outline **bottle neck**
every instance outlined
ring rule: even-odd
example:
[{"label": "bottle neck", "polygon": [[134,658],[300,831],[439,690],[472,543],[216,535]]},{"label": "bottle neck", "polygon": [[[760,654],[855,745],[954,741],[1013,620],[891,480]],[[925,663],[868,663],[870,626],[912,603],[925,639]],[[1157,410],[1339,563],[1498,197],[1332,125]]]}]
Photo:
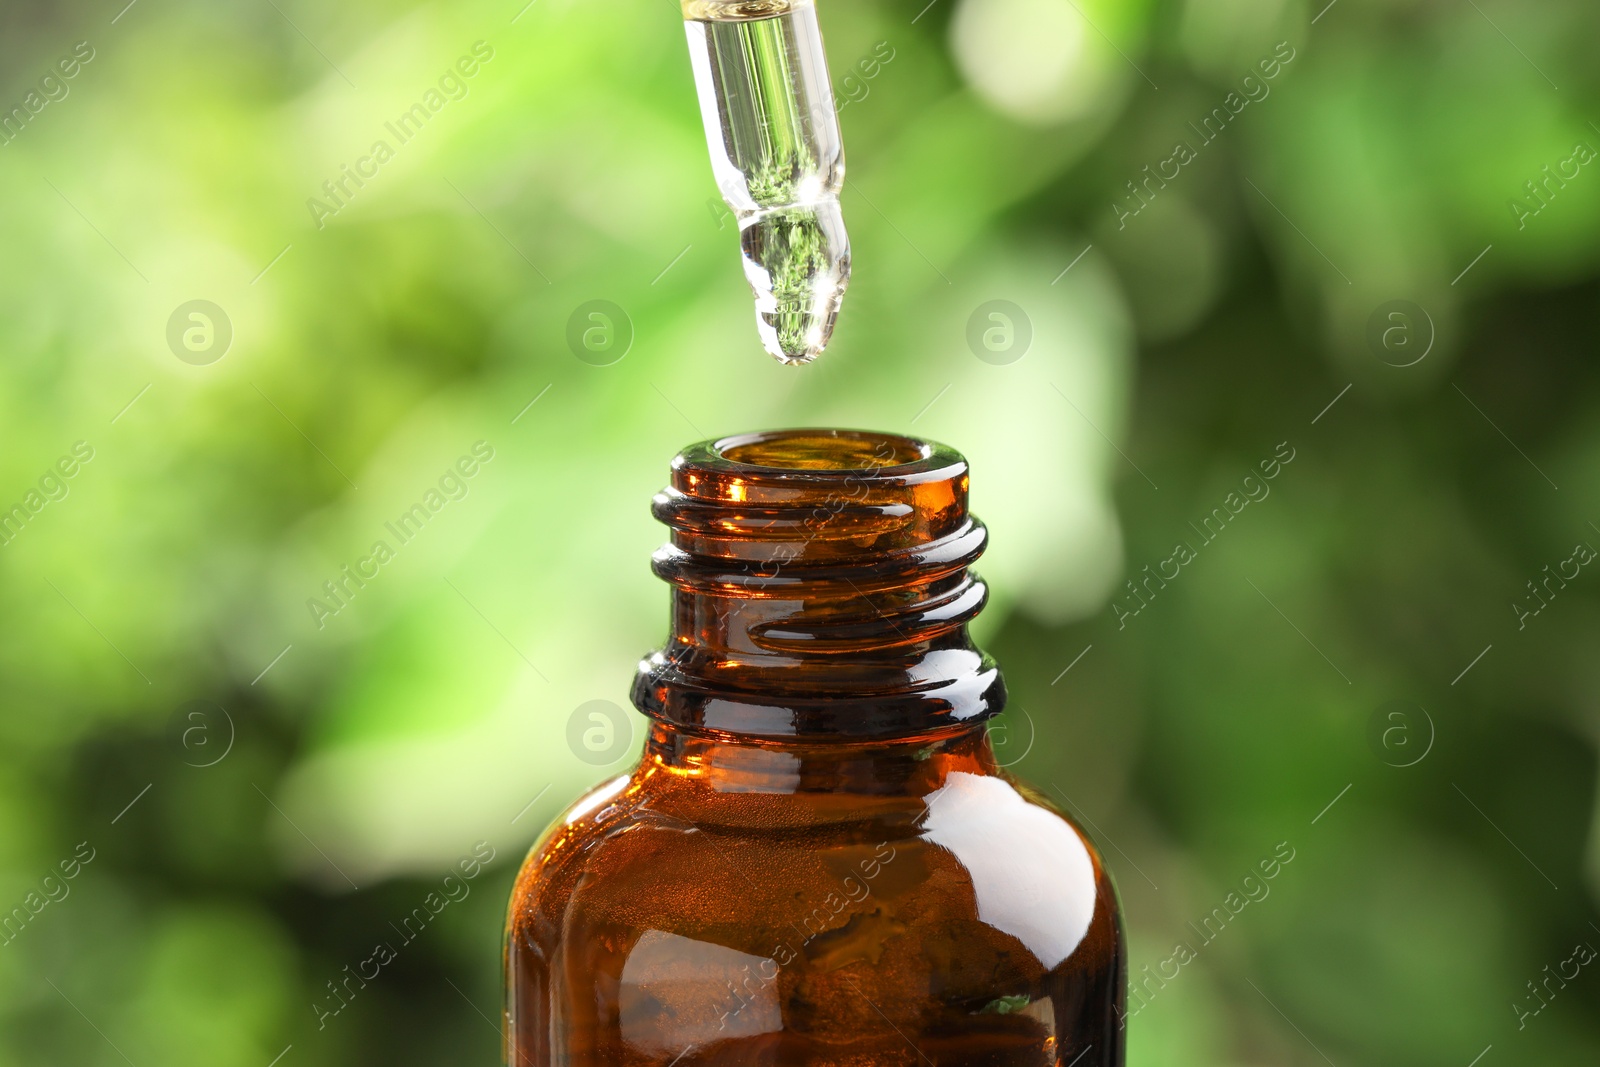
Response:
[{"label": "bottle neck", "polygon": [[670,724],[655,722],[647,737],[642,759],[647,772],[668,776],[685,785],[719,793],[760,794],[819,794],[860,799],[875,796],[890,802],[902,798],[921,798],[941,787],[950,772],[989,775],[1000,773],[985,724],[958,727],[930,735],[856,742],[756,741],[718,738]]},{"label": "bottle neck", "polygon": [[657,721],[712,738],[834,742],[929,737],[981,723],[1004,706],[1004,688],[996,667],[971,643],[966,626],[986,602],[986,586],[969,568],[985,546],[986,531],[967,511],[968,466],[958,454],[939,446],[891,435],[813,430],[756,434],[693,446],[674,461],[672,484],[654,499],[654,515],[672,529],[671,541],[654,555],[654,571],[673,586],[669,645],[643,662],[633,688],[634,704]]}]

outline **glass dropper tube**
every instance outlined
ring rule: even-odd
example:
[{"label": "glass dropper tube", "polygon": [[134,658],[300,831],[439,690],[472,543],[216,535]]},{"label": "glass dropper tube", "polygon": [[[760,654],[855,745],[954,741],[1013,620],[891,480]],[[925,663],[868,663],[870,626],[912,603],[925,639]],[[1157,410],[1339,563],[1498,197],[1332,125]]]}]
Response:
[{"label": "glass dropper tube", "polygon": [[815,359],[829,343],[850,274],[850,252],[839,201],[845,170],[842,140],[813,0],[682,0],[690,52],[715,179],[723,198],[739,222],[744,273],[754,293],[758,331],[765,349],[782,363],[803,364]]}]

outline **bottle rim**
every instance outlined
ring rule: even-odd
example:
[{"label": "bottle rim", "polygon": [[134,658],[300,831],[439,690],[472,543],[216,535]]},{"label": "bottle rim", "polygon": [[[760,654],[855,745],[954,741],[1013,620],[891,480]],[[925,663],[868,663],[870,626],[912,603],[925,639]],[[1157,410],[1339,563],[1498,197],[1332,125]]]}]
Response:
[{"label": "bottle rim", "polygon": [[798,427],[733,434],[700,442],[683,449],[672,463],[674,479],[682,489],[700,482],[693,475],[740,478],[758,482],[818,485],[874,483],[908,485],[932,479],[963,477],[969,471],[966,459],[951,447],[930,440],[881,431],[829,428]]}]

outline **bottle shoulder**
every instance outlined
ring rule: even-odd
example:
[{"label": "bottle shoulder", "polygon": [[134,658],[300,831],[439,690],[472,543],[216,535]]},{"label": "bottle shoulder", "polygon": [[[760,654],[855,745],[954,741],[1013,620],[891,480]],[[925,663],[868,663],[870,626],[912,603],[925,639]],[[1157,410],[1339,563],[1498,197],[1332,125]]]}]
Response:
[{"label": "bottle shoulder", "polygon": [[1102,957],[1120,942],[1119,911],[1111,882],[1088,835],[1039,793],[1003,775],[953,772],[922,796],[861,797],[833,794],[686,794],[637,774],[602,784],[570,807],[529,855],[512,902],[512,921],[530,934],[552,940],[595,925],[700,935],[782,961],[778,945],[821,962],[890,950],[896,937],[985,943],[991,955],[1036,974],[1052,970],[1080,951]]},{"label": "bottle shoulder", "polygon": [[1103,869],[1100,852],[1092,837],[1041,790],[1007,773],[950,772],[938,787],[922,793],[889,794],[749,792],[675,788],[637,768],[630,773],[595,784],[560,812],[530,849],[523,867],[534,871],[580,858],[580,862],[599,862],[611,852],[644,847],[637,835],[674,837],[694,833],[710,835],[731,843],[768,840],[796,850],[825,849],[866,841],[942,844],[984,869],[1005,856],[1010,863],[1058,863],[1066,856],[1087,861],[1097,873]]},{"label": "bottle shoulder", "polygon": [[626,823],[634,805],[615,802],[636,786],[638,775],[636,771],[631,774],[614,777],[595,784],[581,794],[556,815],[530,847],[518,873],[512,899],[512,912],[516,912],[519,899],[538,892],[543,883],[604,840],[608,830]]}]

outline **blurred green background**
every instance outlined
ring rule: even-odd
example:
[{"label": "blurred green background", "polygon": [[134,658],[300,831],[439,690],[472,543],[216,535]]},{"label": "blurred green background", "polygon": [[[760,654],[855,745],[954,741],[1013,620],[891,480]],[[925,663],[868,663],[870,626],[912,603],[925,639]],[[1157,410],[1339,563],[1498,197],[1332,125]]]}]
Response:
[{"label": "blurred green background", "polygon": [[[1575,948],[1600,944],[1595,789],[1600,581],[1584,563],[1600,543],[1600,168],[1594,4],[1345,0],[823,0],[821,14],[851,167],[845,202],[856,272],[832,349],[812,368],[780,368],[759,351],[731,222],[712,183],[676,4],[669,3],[17,2],[0,9],[0,509],[0,1053],[0,1064],[283,1066],[496,1063],[500,924],[513,869],[542,824],[584,787],[628,764],[594,765],[566,743],[568,716],[586,700],[624,701],[635,659],[663,638],[667,592],[646,564],[663,535],[646,511],[678,447],[706,436],[796,423],[924,433],[970,456],[993,596],[979,635],[1005,666],[1013,698],[999,750],[1097,831],[1126,900],[1136,980],[1159,968],[1281,843],[1295,858],[1131,1020],[1130,1064],[1153,1066],[1579,1064],[1600,1053],[1600,981]],[[315,1008],[478,845],[496,859],[335,1017]],[[620,308],[594,350],[568,344],[574,314],[595,299]],[[1005,300],[1013,348],[973,347]],[[425,525],[397,538],[386,524],[436,500]]]}]

